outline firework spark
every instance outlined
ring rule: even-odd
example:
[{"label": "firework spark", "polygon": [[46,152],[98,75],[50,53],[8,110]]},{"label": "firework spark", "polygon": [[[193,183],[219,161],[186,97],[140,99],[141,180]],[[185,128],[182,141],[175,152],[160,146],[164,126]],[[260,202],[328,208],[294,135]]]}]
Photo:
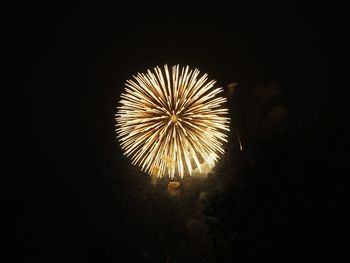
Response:
[{"label": "firework spark", "polygon": [[236,133],[239,144],[240,151],[243,151],[243,147],[240,136],[238,129],[236,129]]},{"label": "firework spark", "polygon": [[228,109],[221,107],[222,103],[226,102],[226,98],[215,96],[223,91],[223,88],[214,88],[215,80],[208,81],[207,74],[200,76],[200,71],[196,69],[192,70],[186,67],[173,66],[171,72],[166,64],[163,70],[157,66],[153,72],[149,70],[145,73],[138,73],[133,80],[126,80],[125,93],[121,94],[121,99],[116,116],[116,127],[117,137],[126,156],[130,156],[134,165],[140,166],[143,171],[158,177],[168,176],[172,179],[176,176],[192,175],[195,170],[201,171],[204,163],[213,169],[219,158],[219,154],[224,154],[223,142],[227,142],[227,136],[223,131],[229,131],[229,125]]}]

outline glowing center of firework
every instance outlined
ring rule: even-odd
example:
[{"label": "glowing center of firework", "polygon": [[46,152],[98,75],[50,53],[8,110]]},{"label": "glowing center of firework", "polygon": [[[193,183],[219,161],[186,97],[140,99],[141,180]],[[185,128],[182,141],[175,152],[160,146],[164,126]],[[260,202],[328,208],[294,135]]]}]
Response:
[{"label": "glowing center of firework", "polygon": [[178,119],[178,117],[174,114],[170,116],[172,117],[170,118],[173,123],[176,123]]}]

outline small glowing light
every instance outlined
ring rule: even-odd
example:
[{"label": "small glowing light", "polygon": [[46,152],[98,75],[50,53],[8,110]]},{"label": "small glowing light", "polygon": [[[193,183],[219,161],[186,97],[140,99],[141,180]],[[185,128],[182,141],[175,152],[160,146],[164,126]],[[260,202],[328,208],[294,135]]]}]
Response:
[{"label": "small glowing light", "polygon": [[240,151],[243,151],[243,147],[240,136],[238,129],[236,129],[236,133],[239,144]]},{"label": "small glowing light", "polygon": [[171,117],[171,121],[175,123],[176,123],[177,119],[177,116],[173,114]]}]

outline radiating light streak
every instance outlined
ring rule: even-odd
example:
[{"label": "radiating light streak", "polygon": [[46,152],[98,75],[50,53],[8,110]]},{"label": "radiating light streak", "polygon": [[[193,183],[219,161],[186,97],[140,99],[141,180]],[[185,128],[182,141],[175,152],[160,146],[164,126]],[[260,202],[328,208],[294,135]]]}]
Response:
[{"label": "radiating light streak", "polygon": [[240,135],[238,129],[236,129],[236,133],[239,144],[240,151],[243,151],[243,148],[242,143],[240,137]]}]

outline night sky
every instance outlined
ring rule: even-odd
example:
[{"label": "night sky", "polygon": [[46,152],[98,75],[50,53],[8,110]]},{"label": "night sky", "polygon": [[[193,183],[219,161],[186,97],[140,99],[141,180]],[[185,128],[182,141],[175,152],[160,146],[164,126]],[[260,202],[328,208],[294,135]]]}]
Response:
[{"label": "night sky", "polygon": [[[3,182],[5,201],[5,256],[14,261],[26,262],[228,262],[248,258],[275,258],[280,260],[330,257],[334,259],[345,253],[346,245],[343,241],[346,219],[345,184],[347,157],[346,143],[348,112],[345,101],[348,97],[345,69],[345,26],[341,7],[324,5],[307,6],[292,4],[280,6],[229,5],[164,2],[162,6],[140,5],[136,3],[118,4],[85,3],[65,5],[24,1],[12,7],[6,26],[6,48],[2,52],[10,56],[9,71],[10,84],[5,87],[6,124],[3,151],[8,158],[8,171]],[[114,116],[125,81],[135,74],[164,63],[186,65],[198,68],[224,88],[231,119],[229,140],[225,154],[208,178],[186,178],[178,191],[168,192],[166,179],[155,183],[124,157],[115,137]],[[239,151],[236,130],[240,133],[244,151]],[[229,83],[237,83],[234,93],[227,92]]]}]

